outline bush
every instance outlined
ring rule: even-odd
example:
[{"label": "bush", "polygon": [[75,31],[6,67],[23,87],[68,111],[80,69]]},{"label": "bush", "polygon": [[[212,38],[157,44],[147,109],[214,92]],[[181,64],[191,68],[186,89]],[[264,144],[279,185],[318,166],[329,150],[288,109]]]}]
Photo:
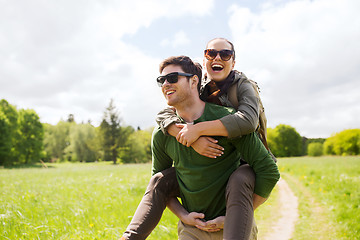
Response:
[{"label": "bush", "polygon": [[314,143],[309,143],[307,151],[308,151],[308,155],[311,156],[322,156],[323,154],[323,144],[318,142],[312,142]]},{"label": "bush", "polygon": [[267,138],[269,147],[274,155],[278,157],[283,157],[300,156],[302,152],[302,148],[303,142],[302,138],[298,132],[292,127],[288,125],[280,124],[273,129],[268,128],[268,134]]},{"label": "bush", "polygon": [[325,142],[325,146],[324,146],[326,155],[327,154],[338,155],[359,155],[360,153],[360,129],[347,129],[332,136],[328,138]]}]

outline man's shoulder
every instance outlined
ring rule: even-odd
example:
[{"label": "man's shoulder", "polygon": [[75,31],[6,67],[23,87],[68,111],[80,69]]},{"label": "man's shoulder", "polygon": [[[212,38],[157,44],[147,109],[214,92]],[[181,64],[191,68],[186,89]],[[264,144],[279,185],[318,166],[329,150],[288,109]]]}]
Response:
[{"label": "man's shoulder", "polygon": [[215,104],[209,103],[206,102],[205,108],[203,113],[201,117],[194,122],[199,122],[208,121],[217,120],[225,116],[235,113],[235,111],[233,108],[221,106]]},{"label": "man's shoulder", "polygon": [[154,128],[152,135],[152,141],[153,143],[157,142],[158,143],[163,144],[167,141],[168,141],[171,136],[169,135],[164,134],[159,126],[158,126]]},{"label": "man's shoulder", "polygon": [[212,112],[214,112],[222,116],[224,116],[235,113],[236,112],[234,108],[222,106],[211,103],[206,103],[206,107],[205,111]]},{"label": "man's shoulder", "polygon": [[167,136],[160,130],[162,129],[158,126],[156,126],[153,131],[152,135],[153,139],[156,138],[161,138]]}]

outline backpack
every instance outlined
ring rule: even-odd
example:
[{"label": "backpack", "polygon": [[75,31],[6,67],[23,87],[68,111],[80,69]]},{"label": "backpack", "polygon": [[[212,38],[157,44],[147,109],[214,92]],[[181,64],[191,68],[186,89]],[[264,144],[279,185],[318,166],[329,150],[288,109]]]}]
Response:
[{"label": "backpack", "polygon": [[[267,141],[267,120],[265,114],[264,107],[261,100],[260,95],[260,89],[257,83],[251,79],[247,79],[251,84],[254,90],[259,101],[259,109],[260,107],[259,116],[259,122],[256,131],[257,131],[260,138],[267,150],[270,151]],[[228,92],[229,100],[233,106],[237,109],[239,105],[239,101],[237,95],[237,93],[238,85],[241,85],[245,79],[241,79],[236,83],[238,84],[233,84],[229,89]]]}]

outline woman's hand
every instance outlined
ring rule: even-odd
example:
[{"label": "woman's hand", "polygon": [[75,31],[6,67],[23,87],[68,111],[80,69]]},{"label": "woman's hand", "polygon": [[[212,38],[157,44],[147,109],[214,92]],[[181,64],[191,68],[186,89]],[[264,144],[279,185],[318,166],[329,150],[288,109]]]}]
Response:
[{"label": "woman's hand", "polygon": [[190,124],[176,124],[177,127],[182,129],[180,131],[177,135],[176,138],[178,142],[188,147],[190,147],[200,136],[200,134],[197,128],[196,129],[196,125]]},{"label": "woman's hand", "polygon": [[223,153],[224,148],[216,143],[219,142],[215,139],[210,137],[201,137],[197,139],[191,146],[195,151],[201,155],[211,158],[216,158],[222,155]]}]

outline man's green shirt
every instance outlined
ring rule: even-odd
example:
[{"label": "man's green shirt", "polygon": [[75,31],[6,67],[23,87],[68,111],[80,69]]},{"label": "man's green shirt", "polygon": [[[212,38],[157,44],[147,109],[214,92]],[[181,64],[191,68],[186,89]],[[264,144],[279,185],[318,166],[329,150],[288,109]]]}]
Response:
[{"label": "man's green shirt", "polygon": [[[174,165],[180,189],[180,196],[185,209],[190,212],[200,212],[205,214],[205,219],[208,220],[225,215],[226,208],[225,199],[225,191],[228,179],[240,164],[241,157],[248,162],[253,169],[256,175],[255,193],[263,197],[267,198],[274,187],[280,176],[277,166],[255,132],[238,138],[214,137],[225,150],[223,155],[214,159],[203,156],[199,154],[190,147],[187,147],[177,142],[176,138],[163,134],[159,127],[154,129],[152,141],[152,174],[162,171]],[[201,117],[193,123],[215,120],[234,113],[234,109],[207,103],[206,102],[204,112]]]}]

